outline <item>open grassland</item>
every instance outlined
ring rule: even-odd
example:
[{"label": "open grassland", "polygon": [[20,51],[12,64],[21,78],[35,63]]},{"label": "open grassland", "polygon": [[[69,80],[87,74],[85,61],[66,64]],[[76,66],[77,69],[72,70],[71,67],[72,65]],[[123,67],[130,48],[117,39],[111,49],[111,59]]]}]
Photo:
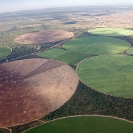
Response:
[{"label": "open grassland", "polygon": [[133,131],[133,123],[132,123],[122,120],[114,118],[98,116],[79,116],[77,117],[72,117],[61,119],[46,123],[46,124],[41,125],[26,132],[27,133],[40,133],[44,132],[49,133],[93,133],[91,132],[96,133],[132,133]]},{"label": "open grassland", "polygon": [[11,53],[11,49],[6,47],[0,47],[0,59],[1,59],[5,57]]},{"label": "open grassland", "polygon": [[133,98],[133,83],[132,81],[133,77],[132,72],[133,74],[133,57],[129,56],[121,55],[112,55],[108,56],[99,56],[90,58],[85,60],[79,64],[77,68],[77,72],[81,80],[87,85],[94,89],[104,93],[116,96],[119,96]]},{"label": "open grassland", "polygon": [[68,64],[73,65],[87,57],[89,55],[102,55],[107,54],[122,53],[126,50],[130,48],[132,46],[127,42],[122,40],[109,37],[89,36],[91,37],[87,37],[75,38],[64,43],[64,47],[66,50],[54,48],[40,53],[38,55],[42,57],[58,60],[64,62]]},{"label": "open grassland", "polygon": [[128,36],[133,34],[133,30],[121,28],[95,28],[88,31],[88,32],[92,34],[95,34],[107,36]]}]

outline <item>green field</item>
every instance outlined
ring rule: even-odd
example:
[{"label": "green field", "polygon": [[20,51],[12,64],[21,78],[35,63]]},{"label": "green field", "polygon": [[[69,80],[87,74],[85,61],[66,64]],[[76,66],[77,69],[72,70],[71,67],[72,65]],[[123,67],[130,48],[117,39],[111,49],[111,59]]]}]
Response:
[{"label": "green field", "polygon": [[53,59],[57,58],[57,57],[62,55],[66,53],[67,53],[67,51],[62,49],[54,48],[51,49],[43,52],[41,52],[38,54],[39,56]]},{"label": "green field", "polygon": [[1,59],[5,57],[11,53],[11,49],[6,47],[0,47],[0,59]]},{"label": "green field", "polygon": [[127,42],[122,40],[109,37],[105,37],[91,36],[92,37],[87,37],[77,38],[70,40],[65,43],[64,42],[64,47],[66,50],[55,48],[53,48],[49,50],[39,53],[38,55],[42,57],[58,60],[64,62],[68,64],[73,65],[87,57],[89,55],[99,55],[110,54],[121,53],[130,48],[132,46]]},{"label": "green field", "polygon": [[130,54],[133,54],[133,48],[132,48],[126,53]]},{"label": "green field", "polygon": [[72,51],[88,54],[99,55],[110,54],[121,53],[126,50],[130,48],[132,46],[127,42],[122,40],[109,37],[95,36],[90,36],[92,37],[87,37],[77,38],[70,40],[64,44],[64,46],[67,50]]},{"label": "green field", "polygon": [[99,56],[90,58],[83,61],[79,64],[77,68],[77,72],[80,78],[85,84],[94,89],[103,93],[110,94],[110,95],[126,97],[133,98],[133,57],[129,56],[119,55],[111,55],[107,56]]},{"label": "green field", "polygon": [[73,52],[66,50],[54,48],[40,53],[38,55],[42,57],[48,58],[61,61],[71,65],[74,65],[75,64],[86,57],[88,55],[86,54],[79,53],[77,52]]},{"label": "green field", "polygon": [[95,28],[88,31],[88,32],[92,34],[95,34],[107,36],[128,36],[133,34],[133,30],[121,28]]},{"label": "green field", "polygon": [[26,132],[27,133],[132,133],[133,131],[133,123],[128,122],[123,120],[121,120],[114,118],[98,116],[80,116],[76,117],[72,117],[61,119],[46,123],[46,124],[41,125]]}]

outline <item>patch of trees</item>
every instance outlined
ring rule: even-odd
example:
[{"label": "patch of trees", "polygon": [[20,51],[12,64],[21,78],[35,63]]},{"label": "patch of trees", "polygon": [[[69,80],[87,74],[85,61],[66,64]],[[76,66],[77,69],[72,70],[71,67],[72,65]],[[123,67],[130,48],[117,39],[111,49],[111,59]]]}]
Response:
[{"label": "patch of trees", "polygon": [[0,129],[0,133],[10,133],[10,130],[6,129]]},{"label": "patch of trees", "polygon": [[103,115],[114,116],[126,119],[133,121],[133,99],[128,99],[120,97],[116,97],[104,94],[91,89],[82,83],[80,82],[76,91],[72,98],[65,104],[62,107],[46,116],[41,119],[45,121],[46,121],[54,119],[61,117],[63,117],[75,115],[79,115],[94,114]]},{"label": "patch of trees", "polygon": [[55,45],[56,44],[60,43],[60,41],[56,42],[47,43],[38,45],[18,45],[12,49],[12,52],[6,57],[0,60],[1,64],[3,62],[15,60],[21,58],[22,59],[26,56],[28,56],[32,54],[36,54],[34,53],[45,50]]},{"label": "patch of trees", "polygon": [[12,133],[21,133],[26,130],[30,128],[38,125],[42,123],[43,122],[37,121],[33,121],[35,122],[31,122],[26,124],[13,127],[11,127]]}]

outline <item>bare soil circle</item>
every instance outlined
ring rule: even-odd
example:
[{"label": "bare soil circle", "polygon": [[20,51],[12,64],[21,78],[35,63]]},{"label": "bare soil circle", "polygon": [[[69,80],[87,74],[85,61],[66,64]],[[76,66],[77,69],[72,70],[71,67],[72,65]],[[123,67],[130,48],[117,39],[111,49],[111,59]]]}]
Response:
[{"label": "bare soil circle", "polygon": [[67,101],[69,100],[74,93],[77,87],[78,83],[78,77],[74,70],[69,66],[63,63],[57,61],[45,59],[28,59],[24,60],[14,61],[12,62],[0,64],[0,108],[0,127],[9,127],[19,125],[33,121],[38,119],[42,117],[55,110],[61,106]]},{"label": "bare soil circle", "polygon": [[26,34],[24,34],[15,38],[14,40],[16,43],[25,44],[41,44],[46,43],[59,41],[67,39],[72,37],[75,35],[71,32],[58,30],[53,30],[55,31],[47,31],[37,32]]}]

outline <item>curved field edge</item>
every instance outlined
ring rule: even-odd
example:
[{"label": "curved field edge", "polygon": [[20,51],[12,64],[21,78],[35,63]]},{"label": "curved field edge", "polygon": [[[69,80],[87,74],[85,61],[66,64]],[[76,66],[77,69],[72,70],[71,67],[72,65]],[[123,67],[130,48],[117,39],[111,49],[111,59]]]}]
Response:
[{"label": "curved field edge", "polygon": [[38,53],[38,56],[46,58],[48,58],[61,61],[71,65],[73,65],[77,63],[87,57],[91,55],[102,55],[109,54],[122,53],[127,50],[131,47],[130,43],[127,42],[119,39],[108,37],[104,37],[93,36],[89,37],[75,38],[64,43],[63,46],[66,50],[61,49],[57,48],[52,48],[43,52]]},{"label": "curved field edge", "polygon": [[87,115],[81,116],[82,115],[78,116],[74,116],[58,119],[51,121],[48,122],[31,129],[25,132],[28,133],[37,133],[35,132],[41,133],[42,131],[44,132],[46,131],[48,133],[54,132],[59,133],[65,132],[66,133],[85,133],[89,132],[98,133],[96,132],[101,133],[105,132],[112,133],[126,133],[124,132],[132,133],[133,129],[133,123],[129,121],[122,119],[121,119],[114,117],[107,116],[93,115]]},{"label": "curved field edge", "polygon": [[[58,118],[71,116],[76,115],[80,115],[93,114],[102,115],[113,116],[125,119],[132,121],[133,119],[133,99],[128,99],[120,97],[117,97],[106,95],[97,91],[93,90],[81,82],[80,81],[76,91],[69,101],[62,106],[58,109],[44,117],[39,120],[40,123],[45,122],[53,120]],[[24,125],[13,127],[11,128],[13,133],[20,133],[23,131],[25,131],[33,127],[33,125],[29,123]],[[35,127],[35,125],[39,125],[38,124],[34,124]]]},{"label": "curved field edge", "polygon": [[95,28],[88,31],[88,32],[92,34],[102,35],[107,36],[128,36],[133,34],[133,30],[122,28]]},{"label": "curved field edge", "polygon": [[133,55],[133,47],[131,47],[127,52],[127,54]]},{"label": "curved field edge", "polygon": [[11,53],[11,49],[7,47],[1,46],[0,47],[0,59],[4,58],[5,57]]},{"label": "curved field edge", "polygon": [[111,37],[95,36],[91,36],[87,37],[75,38],[68,41],[63,44],[64,48],[68,50],[69,51],[77,52],[85,54],[98,55],[104,55],[111,54],[122,53],[127,50],[131,47],[131,44],[127,42],[120,39],[113,38]]},{"label": "curved field edge", "polygon": [[66,50],[56,48],[52,48],[52,49],[39,53],[38,56],[46,58],[48,58],[60,61],[66,63],[70,65],[73,65],[82,60],[87,56],[87,54],[77,53],[79,52],[74,52]]},{"label": "curved field edge", "polygon": [[110,55],[106,56],[102,55],[103,56],[98,56],[85,59],[85,60],[80,62],[77,67],[76,70],[77,74],[78,74],[81,81],[93,89],[103,93],[120,97],[133,98],[133,93],[132,86],[133,88],[132,80],[132,76],[131,74],[133,70],[133,59],[131,56],[121,55]]},{"label": "curved field edge", "polygon": [[0,133],[12,133],[12,130],[7,128],[0,128]]}]

